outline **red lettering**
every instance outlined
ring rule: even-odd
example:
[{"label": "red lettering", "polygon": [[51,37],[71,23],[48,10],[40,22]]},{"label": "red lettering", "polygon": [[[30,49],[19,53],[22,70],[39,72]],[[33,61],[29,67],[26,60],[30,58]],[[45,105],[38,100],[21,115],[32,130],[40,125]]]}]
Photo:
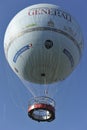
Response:
[{"label": "red lettering", "polygon": [[29,17],[30,16],[34,15],[34,10],[30,10],[28,13]]},{"label": "red lettering", "polygon": [[39,9],[35,9],[29,10],[28,14],[29,16],[36,15],[43,15],[41,14],[52,15],[58,16],[62,18],[63,18],[68,21],[71,22],[71,16],[67,13],[61,10],[49,8],[37,8]]}]

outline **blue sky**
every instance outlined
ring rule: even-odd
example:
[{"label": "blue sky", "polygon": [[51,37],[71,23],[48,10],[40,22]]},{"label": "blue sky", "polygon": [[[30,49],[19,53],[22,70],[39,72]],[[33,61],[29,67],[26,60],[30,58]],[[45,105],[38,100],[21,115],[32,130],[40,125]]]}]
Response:
[{"label": "blue sky", "polygon": [[[28,0],[30,1],[24,0],[20,1],[16,0],[1,0],[0,3],[0,57],[1,55],[0,62],[0,129],[3,130],[30,130],[28,129],[33,130],[39,129],[44,130],[54,130],[52,129],[59,130],[83,130],[81,129],[87,130],[87,61],[86,56],[87,50],[87,26],[86,28],[87,22],[87,1],[85,0],[54,0],[49,0],[51,1],[43,0]],[[80,25],[81,26],[84,38],[84,49],[82,58],[80,63],[72,74],[62,83],[61,88],[55,97],[56,101],[56,117],[55,121],[48,123],[39,123],[32,120],[27,116],[27,108],[28,100],[30,96],[28,91],[17,77],[10,68],[5,58],[3,47],[4,34],[7,27],[10,21],[14,16],[17,13],[24,8],[33,4],[37,4],[38,3],[49,3],[58,5],[65,9],[76,18]]]}]

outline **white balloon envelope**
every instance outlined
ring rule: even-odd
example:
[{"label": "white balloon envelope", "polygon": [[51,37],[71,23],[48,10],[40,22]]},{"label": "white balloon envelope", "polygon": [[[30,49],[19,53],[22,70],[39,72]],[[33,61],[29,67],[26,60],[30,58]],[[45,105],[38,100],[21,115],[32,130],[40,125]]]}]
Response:
[{"label": "white balloon envelope", "polygon": [[[6,30],[4,42],[4,47],[6,58],[14,72],[22,79],[23,79],[29,82],[40,84],[50,84],[64,80],[65,78],[71,74],[71,73],[76,67],[81,59],[83,47],[83,38],[82,33],[80,27],[74,18],[68,13],[66,11],[55,5],[49,4],[38,4],[26,8],[19,12],[12,20],[8,26],[7,30]],[[39,117],[34,116],[34,119],[41,121],[50,120],[51,115],[47,117],[50,108],[46,105],[44,109],[44,110],[48,107],[48,111],[46,113],[46,117]],[[38,105],[37,106],[35,109],[37,109]],[[50,109],[53,110],[53,108]]]}]

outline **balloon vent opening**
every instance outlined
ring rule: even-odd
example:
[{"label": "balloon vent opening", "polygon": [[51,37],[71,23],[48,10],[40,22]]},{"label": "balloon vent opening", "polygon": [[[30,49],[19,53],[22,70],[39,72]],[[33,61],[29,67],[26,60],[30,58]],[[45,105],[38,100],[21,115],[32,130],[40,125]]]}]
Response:
[{"label": "balloon vent opening", "polygon": [[28,116],[34,120],[39,122],[42,121],[42,122],[46,121],[50,122],[54,120],[55,118],[55,104],[54,100],[48,97],[37,97],[33,98],[31,101],[30,99],[28,110]]},{"label": "balloon vent opening", "polygon": [[45,73],[41,73],[41,76],[44,77],[45,77]]}]

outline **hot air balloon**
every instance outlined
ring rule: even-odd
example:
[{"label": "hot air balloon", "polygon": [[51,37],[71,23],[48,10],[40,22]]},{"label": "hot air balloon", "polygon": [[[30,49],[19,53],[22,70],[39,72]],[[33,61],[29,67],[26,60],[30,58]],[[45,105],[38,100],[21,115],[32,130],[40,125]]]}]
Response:
[{"label": "hot air balloon", "polygon": [[[22,81],[26,81],[28,83],[34,84],[35,90],[36,92],[39,86],[39,95],[40,96],[36,95],[30,100],[28,110],[28,116],[34,120],[39,121],[53,121],[55,118],[55,103],[54,99],[49,96],[49,90],[50,89],[51,92],[51,88],[52,84],[55,91],[55,83],[59,83],[61,80],[61,82],[65,79],[71,74],[78,64],[81,58],[83,49],[83,38],[81,30],[79,25],[75,19],[69,13],[57,6],[52,4],[37,4],[28,7],[19,12],[11,21],[8,26],[5,34],[4,43],[4,49],[6,58],[11,68]],[[28,88],[32,87],[32,85],[28,85]]]}]

